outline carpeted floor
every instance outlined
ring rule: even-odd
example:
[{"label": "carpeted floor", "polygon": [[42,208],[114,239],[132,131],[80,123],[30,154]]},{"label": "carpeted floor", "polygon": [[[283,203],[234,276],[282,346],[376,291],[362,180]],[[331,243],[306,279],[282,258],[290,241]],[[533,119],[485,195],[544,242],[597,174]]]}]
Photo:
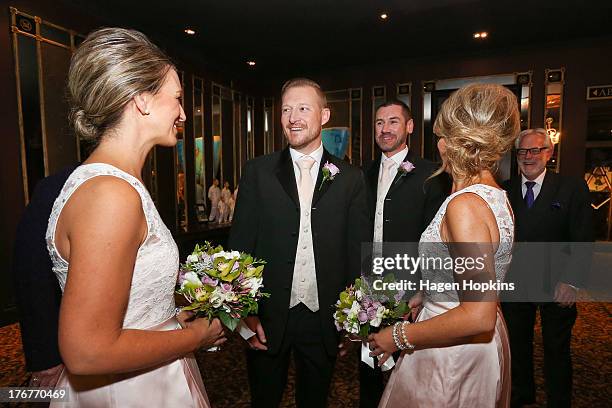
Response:
[{"label": "carpeted floor", "polygon": [[[572,344],[574,375],[573,406],[586,408],[607,407],[612,406],[612,335],[610,321],[611,304],[582,303],[578,305],[579,315],[574,331]],[[249,395],[244,353],[244,343],[233,335],[220,352],[213,353],[201,351],[196,354],[212,405],[216,408],[245,408],[249,406]],[[30,375],[25,370],[18,324],[0,328],[0,387],[26,385]],[[357,348],[351,354],[339,359],[329,400],[329,407],[351,408],[358,406]],[[543,360],[540,329],[538,324],[536,331],[535,363],[536,367],[537,398],[540,406],[545,406],[545,398],[542,366]],[[291,372],[282,407],[293,407],[294,387],[293,376]]]}]

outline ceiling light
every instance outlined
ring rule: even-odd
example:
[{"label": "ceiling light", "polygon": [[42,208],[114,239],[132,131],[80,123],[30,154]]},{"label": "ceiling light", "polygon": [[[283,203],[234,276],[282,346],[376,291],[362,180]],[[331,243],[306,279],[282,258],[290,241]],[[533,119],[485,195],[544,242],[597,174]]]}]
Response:
[{"label": "ceiling light", "polygon": [[246,62],[247,64],[247,65],[251,66],[255,66],[256,64],[257,63],[253,60],[250,60]]},{"label": "ceiling light", "polygon": [[382,13],[380,16],[381,19],[386,20],[388,18],[388,14],[386,13]]},{"label": "ceiling light", "polygon": [[482,32],[477,32],[473,34],[473,38],[476,39],[484,39],[488,37],[488,32],[484,32],[484,31]]},{"label": "ceiling light", "polygon": [[195,35],[195,30],[188,28],[187,27],[184,31],[186,34],[191,35]]},{"label": "ceiling light", "polygon": [[480,33],[474,33],[473,37],[476,38],[480,38],[481,34],[480,36]]},{"label": "ceiling light", "polygon": [[481,38],[485,38],[489,35],[488,34],[487,32],[481,32]]}]

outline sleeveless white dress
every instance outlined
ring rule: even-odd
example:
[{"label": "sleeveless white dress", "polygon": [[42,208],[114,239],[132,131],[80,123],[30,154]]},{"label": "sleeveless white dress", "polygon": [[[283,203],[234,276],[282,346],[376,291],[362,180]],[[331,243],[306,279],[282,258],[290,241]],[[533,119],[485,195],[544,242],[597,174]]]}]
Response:
[{"label": "sleeveless white dress", "polygon": [[[55,273],[63,292],[68,272],[68,262],[61,257],[55,245],[55,233],[58,219],[65,204],[76,190],[85,182],[97,176],[110,176],[120,178],[129,183],[140,195],[148,229],[146,239],[138,250],[134,268],[128,304],[123,323],[125,329],[172,330],[181,328],[175,317],[174,291],[179,265],[179,253],[171,234],[161,219],[147,190],[138,179],[108,164],[94,163],[79,166],[67,180],[55,202],[50,216],[46,237],[47,245]],[[210,407],[200,373],[192,354],[148,369],[122,374],[84,376],[72,375],[65,368],[56,387],[69,388],[70,402],[51,404],[51,406],[84,407],[92,408],[101,407]]]},{"label": "sleeveless white dress", "polygon": [[[447,347],[417,350],[410,354],[403,353],[396,366],[384,391],[379,407],[470,407],[510,407],[510,354],[507,330],[501,313],[498,306],[497,320],[493,338],[488,342],[476,342]],[[514,236],[514,222],[505,191],[484,184],[475,184],[458,191],[449,196],[441,206],[436,215],[421,236],[418,253],[428,257],[439,257],[443,259],[450,256],[446,245],[432,245],[427,243],[441,243],[440,226],[449,202],[459,194],[468,193],[478,194],[488,205],[496,218],[501,242],[495,255],[495,274],[498,281],[503,281],[510,263]],[[417,317],[417,321],[423,321],[444,313],[459,305],[457,292],[445,292],[446,298],[438,293],[425,292],[422,310]],[[422,269],[422,279],[434,282],[453,282],[452,271]]]}]

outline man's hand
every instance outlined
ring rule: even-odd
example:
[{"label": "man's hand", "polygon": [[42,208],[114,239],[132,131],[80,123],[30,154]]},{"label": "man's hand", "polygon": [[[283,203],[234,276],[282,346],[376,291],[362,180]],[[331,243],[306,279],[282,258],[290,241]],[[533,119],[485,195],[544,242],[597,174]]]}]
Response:
[{"label": "man's hand", "polygon": [[266,350],[268,349],[265,343],[267,342],[264,330],[258,317],[256,316],[250,316],[243,319],[247,327],[256,334],[247,340],[251,349],[258,350]]},{"label": "man's hand", "polygon": [[361,343],[361,339],[358,337],[354,335],[349,334],[347,335],[342,337],[338,345],[338,349],[339,349],[338,353],[340,357],[342,357],[346,355],[352,347],[350,346],[354,343],[357,342]]},{"label": "man's hand", "polygon": [[61,364],[54,367],[41,371],[32,372],[32,374],[29,385],[31,387],[45,387],[54,388],[56,385],[65,365]]},{"label": "man's hand", "polygon": [[556,302],[563,307],[570,307],[576,302],[577,289],[568,284],[562,282],[558,282],[555,289],[554,300]]}]

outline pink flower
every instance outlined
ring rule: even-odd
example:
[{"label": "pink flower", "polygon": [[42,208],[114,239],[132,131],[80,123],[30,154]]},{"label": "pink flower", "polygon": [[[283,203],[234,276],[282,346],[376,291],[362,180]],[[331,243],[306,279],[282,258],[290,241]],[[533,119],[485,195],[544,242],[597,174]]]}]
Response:
[{"label": "pink flower", "polygon": [[411,172],[415,167],[411,162],[407,160],[400,164],[400,165],[398,170],[402,172],[404,174]]},{"label": "pink flower", "polygon": [[336,175],[340,173],[340,171],[338,167],[328,161],[324,164],[324,165],[322,169],[323,177],[319,190],[320,190],[323,185],[326,181],[333,181]]},{"label": "pink flower", "polygon": [[358,314],[358,319],[361,324],[363,324],[367,322],[368,320],[368,315],[366,312],[362,311],[361,310]]},{"label": "pink flower", "polygon": [[398,170],[398,176],[394,183],[394,184],[399,182],[399,180],[407,174],[411,172],[415,169],[415,167],[410,161],[406,160],[407,161],[402,162],[399,167]]}]

